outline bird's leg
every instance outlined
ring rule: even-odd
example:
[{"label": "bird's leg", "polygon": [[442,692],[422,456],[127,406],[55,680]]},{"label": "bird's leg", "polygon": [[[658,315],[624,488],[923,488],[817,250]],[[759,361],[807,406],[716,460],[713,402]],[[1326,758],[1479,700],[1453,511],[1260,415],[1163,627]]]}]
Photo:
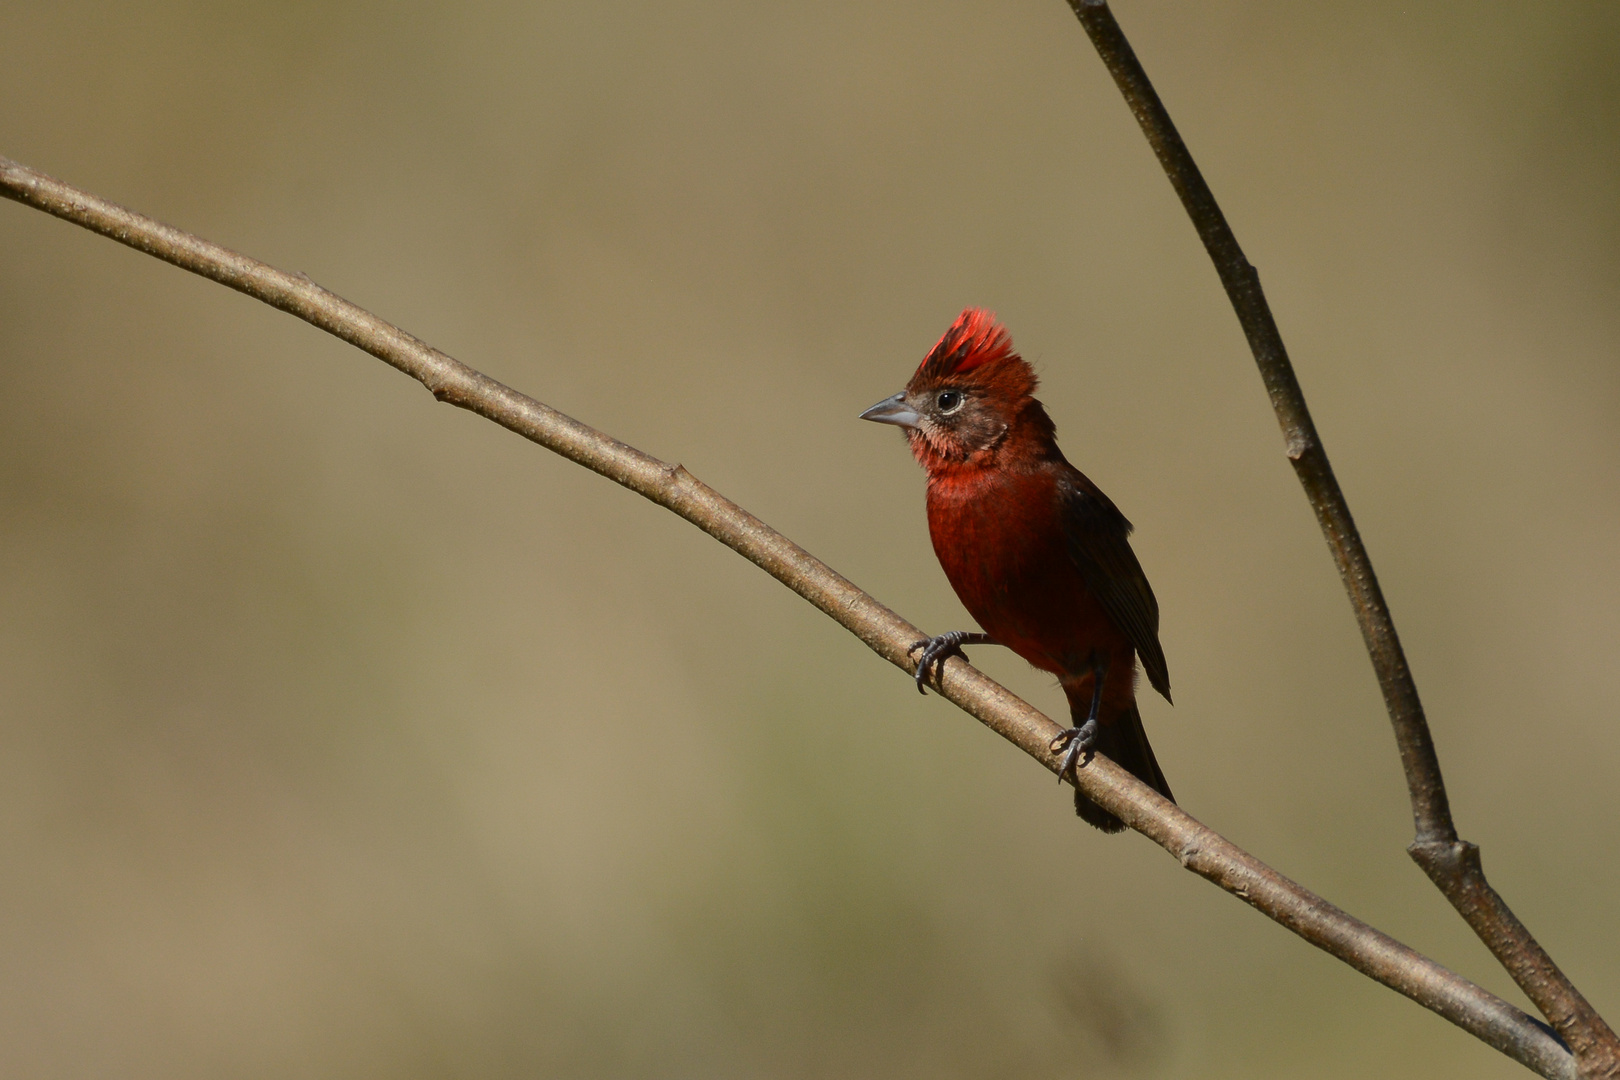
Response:
[{"label": "bird's leg", "polygon": [[1078,726],[1069,728],[1051,741],[1049,748],[1052,753],[1065,752],[1058,775],[1060,781],[1071,774],[1083,757],[1087,760],[1099,737],[1099,718],[1104,684],[1108,666],[1106,658],[1093,651],[1089,662],[1094,682],[1090,707],[1086,720]]},{"label": "bird's leg", "polygon": [[996,644],[988,634],[964,631],[952,631],[913,643],[907,651],[908,656],[920,650],[922,654],[914,675],[919,693],[926,694],[925,685],[930,667],[934,670],[936,680],[941,677],[944,662],[953,655],[966,659],[960,648],[964,645]]}]

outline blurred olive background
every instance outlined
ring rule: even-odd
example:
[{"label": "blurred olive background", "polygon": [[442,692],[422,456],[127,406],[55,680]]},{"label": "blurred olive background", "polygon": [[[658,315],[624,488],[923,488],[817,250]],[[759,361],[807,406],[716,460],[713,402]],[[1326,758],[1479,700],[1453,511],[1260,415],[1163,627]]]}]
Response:
[{"label": "blurred olive background", "polygon": [[[21,206],[0,203],[0,1069],[15,1077],[1463,1077],[1523,1075],[1510,1061],[1320,954],[1131,836],[1106,838],[1079,824],[1051,777],[689,524],[424,392],[375,360],[259,304]],[[968,624],[928,547],[920,475],[897,434],[854,415],[898,387],[962,305],[994,307],[1038,368],[1067,453],[1123,506],[1159,596],[1177,703],[1144,706],[1161,762],[1188,810],[1343,906],[1516,1001],[1523,1000],[1404,854],[1411,824],[1393,741],[1351,615],[1230,310],[1170,187],[1065,4],[1019,4],[11,3],[0,10],[0,153],[320,282],[494,376],[710,481],[931,632]],[[1501,890],[1600,1009],[1620,1015],[1620,667],[1620,9],[1607,0],[1526,6],[1120,3],[1118,12],[1262,276],[1401,627],[1432,720],[1459,820]],[[974,660],[1050,712],[1062,697],[1014,657],[981,648]]]}]

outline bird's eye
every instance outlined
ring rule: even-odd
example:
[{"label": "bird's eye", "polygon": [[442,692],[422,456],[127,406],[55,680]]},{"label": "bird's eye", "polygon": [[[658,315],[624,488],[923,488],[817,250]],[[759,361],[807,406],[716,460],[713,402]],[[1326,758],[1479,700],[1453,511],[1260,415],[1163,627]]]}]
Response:
[{"label": "bird's eye", "polygon": [[936,400],[937,405],[942,414],[948,414],[953,413],[959,409],[963,402],[963,396],[960,392],[953,390],[945,390],[939,394]]}]

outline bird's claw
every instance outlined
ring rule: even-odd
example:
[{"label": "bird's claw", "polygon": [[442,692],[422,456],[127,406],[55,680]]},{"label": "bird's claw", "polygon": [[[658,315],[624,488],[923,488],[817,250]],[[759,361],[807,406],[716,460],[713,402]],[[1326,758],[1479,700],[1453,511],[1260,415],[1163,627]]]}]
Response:
[{"label": "bird's claw", "polygon": [[967,660],[960,646],[969,639],[979,636],[966,631],[952,631],[934,637],[917,641],[906,650],[908,657],[921,649],[922,654],[915,670],[914,677],[919,693],[926,694],[925,685],[932,667],[936,681],[942,677],[943,665],[952,655]]},{"label": "bird's claw", "polygon": [[1049,745],[1050,753],[1065,753],[1058,773],[1059,782],[1073,774],[1077,767],[1088,763],[1099,736],[1098,721],[1090,717],[1084,724],[1068,729],[1053,739]]}]

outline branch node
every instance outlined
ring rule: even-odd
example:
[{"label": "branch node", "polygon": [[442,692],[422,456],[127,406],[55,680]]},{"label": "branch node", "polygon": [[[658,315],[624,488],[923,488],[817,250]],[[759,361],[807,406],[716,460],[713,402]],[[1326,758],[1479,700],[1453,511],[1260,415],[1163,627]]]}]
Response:
[{"label": "branch node", "polygon": [[1413,842],[1407,849],[1410,856],[1433,877],[1437,873],[1453,874],[1471,869],[1481,869],[1480,850],[1477,845],[1467,841],[1425,840],[1420,839]]}]

